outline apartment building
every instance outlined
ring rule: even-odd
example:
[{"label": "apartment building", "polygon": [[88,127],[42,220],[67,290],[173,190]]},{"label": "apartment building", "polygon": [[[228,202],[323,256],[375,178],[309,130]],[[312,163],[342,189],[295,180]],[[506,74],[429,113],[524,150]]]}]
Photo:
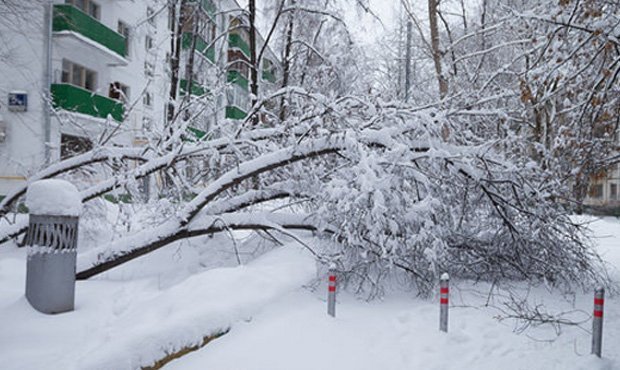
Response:
[{"label": "apartment building", "polygon": [[[202,0],[200,1],[188,1],[182,10],[186,14],[181,41],[185,50],[181,59],[182,73],[180,80],[180,94],[184,95],[188,90],[192,96],[201,97],[211,95],[215,106],[210,116],[197,122],[206,122],[206,126],[194,127],[198,131],[208,130],[210,125],[223,119],[236,120],[245,119],[251,107],[250,86],[250,29],[247,15],[235,0],[224,0],[217,2],[213,0]],[[278,77],[281,73],[279,60],[271,49],[267,47],[259,63],[259,89],[262,96],[275,90]],[[263,48],[264,38],[257,33],[257,54]],[[226,84],[225,91],[213,94],[215,86]],[[193,48],[195,56],[190,59],[191,53],[186,51]],[[203,107],[199,105],[199,109],[210,111]]]},{"label": "apartment building", "polygon": [[594,213],[609,214],[620,216],[620,163],[615,163],[591,179],[587,196],[584,202]]},{"label": "apartment building", "polygon": [[[164,1],[65,0],[46,1],[36,0],[12,10],[16,14],[14,22],[0,22],[1,41],[6,57],[0,60],[0,106],[2,138],[0,145],[0,194],[6,194],[31,174],[51,163],[93,147],[93,141],[105,141],[109,137],[109,144],[125,146],[139,145],[143,139],[145,125],[163,116],[165,93],[164,62],[165,54],[160,48],[168,37],[166,17],[155,13]],[[46,86],[49,82],[51,110],[47,108]]]},{"label": "apartment building", "polygon": [[[148,136],[164,126],[169,118],[166,103],[173,92],[179,99],[187,98],[200,114],[194,114],[189,108],[183,118],[193,120],[187,135],[201,138],[214,123],[246,118],[251,103],[248,83],[249,35],[245,13],[235,0],[183,0],[180,10],[184,21],[182,31],[178,81],[174,85],[171,80],[171,39],[178,14],[172,14],[166,0],[119,1],[115,0],[53,0],[49,6],[47,0],[34,0],[13,9],[2,9],[6,4],[0,2],[0,10],[17,14],[15,19],[0,21],[0,83],[0,197],[24,182],[28,176],[51,163],[89,149],[98,142],[121,146],[141,146]],[[278,61],[269,49],[261,62],[261,89],[274,89],[278,73]]]}]

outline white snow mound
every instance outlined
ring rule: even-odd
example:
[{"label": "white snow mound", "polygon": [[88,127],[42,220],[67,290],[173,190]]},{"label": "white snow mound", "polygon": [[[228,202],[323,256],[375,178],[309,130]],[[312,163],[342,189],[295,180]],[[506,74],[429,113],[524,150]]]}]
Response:
[{"label": "white snow mound", "polygon": [[54,179],[47,179],[34,182],[28,186],[26,197],[26,204],[29,209],[30,214],[41,215],[66,216],[79,216],[82,208],[82,203],[80,194],[76,187],[71,183],[64,180]]}]

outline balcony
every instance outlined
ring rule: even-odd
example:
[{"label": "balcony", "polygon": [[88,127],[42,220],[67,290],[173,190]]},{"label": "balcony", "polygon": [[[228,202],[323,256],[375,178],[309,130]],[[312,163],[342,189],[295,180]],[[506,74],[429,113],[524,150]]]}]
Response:
[{"label": "balcony", "polygon": [[127,56],[126,41],[124,37],[118,33],[104,25],[94,18],[72,5],[58,4],[54,6],[53,22],[52,27],[55,38],[63,38],[68,40],[67,48],[74,49],[77,44],[79,50],[85,46],[108,57],[107,63],[114,63],[127,64],[125,57]]},{"label": "balcony", "polygon": [[238,71],[234,70],[229,70],[227,74],[227,82],[235,83],[236,84],[247,90],[248,88],[249,83],[248,79],[244,76]]},{"label": "balcony", "polygon": [[107,118],[109,114],[113,119],[119,122],[123,122],[124,111],[124,107],[123,103],[113,99],[99,95],[85,89],[69,84],[51,84],[52,103],[54,108],[80,113],[98,118]]},{"label": "balcony", "polygon": [[225,111],[225,117],[229,119],[240,120],[246,118],[247,114],[246,112],[235,106],[226,106]]},{"label": "balcony", "polygon": [[[213,63],[215,63],[215,50],[213,46],[209,47],[208,43],[204,39],[198,35],[196,35],[195,50],[206,58]],[[192,47],[192,39],[193,33],[182,33],[182,48],[186,50]]]},{"label": "balcony", "polygon": [[[196,96],[204,96],[208,91],[199,83],[195,81],[192,81],[191,84],[190,91],[191,89],[190,94]],[[187,88],[188,82],[186,79],[182,79],[181,78],[179,87],[180,93],[181,96],[185,96]]]},{"label": "balcony", "polygon": [[187,127],[187,131],[189,135],[184,139],[187,141],[193,142],[201,140],[208,134],[206,132],[196,128],[192,127]]},{"label": "balcony", "polygon": [[229,48],[237,48],[241,50],[249,59],[250,56],[250,50],[249,46],[242,38],[239,34],[232,33],[230,34],[229,35]]},{"label": "balcony", "polygon": [[202,9],[208,14],[210,18],[214,19],[217,9],[213,1],[214,0],[188,0],[188,2],[193,3],[199,2]]},{"label": "balcony", "polygon": [[275,83],[276,82],[276,78],[275,74],[271,71],[267,70],[263,70],[262,73],[262,79],[267,81],[271,83]]}]

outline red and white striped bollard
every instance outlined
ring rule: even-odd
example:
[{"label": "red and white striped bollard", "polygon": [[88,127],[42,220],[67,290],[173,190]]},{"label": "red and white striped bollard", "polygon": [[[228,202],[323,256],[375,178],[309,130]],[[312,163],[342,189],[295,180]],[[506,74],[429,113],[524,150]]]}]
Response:
[{"label": "red and white striped bollard", "polygon": [[600,287],[595,290],[594,301],[593,319],[592,342],[592,354],[594,354],[600,358],[602,353],[602,344],[603,322],[604,301],[605,291],[604,287]]},{"label": "red and white striped bollard", "polygon": [[333,317],[335,317],[336,297],[336,272],[334,268],[330,268],[329,272],[328,285],[328,314]]},{"label": "red and white striped bollard", "polygon": [[448,330],[448,320],[449,298],[449,275],[445,272],[440,279],[440,331],[447,332]]}]

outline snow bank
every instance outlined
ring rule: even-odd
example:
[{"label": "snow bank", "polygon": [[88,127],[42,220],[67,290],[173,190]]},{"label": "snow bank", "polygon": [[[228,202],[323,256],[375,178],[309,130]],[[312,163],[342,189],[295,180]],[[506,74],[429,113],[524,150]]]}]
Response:
[{"label": "snow bank", "polygon": [[[240,323],[228,334],[199,351],[191,353],[166,365],[165,370],[307,370],[328,369],[351,370],[378,370],[430,369],[439,370],[607,370],[618,369],[617,330],[610,321],[604,341],[603,360],[590,355],[590,337],[587,332],[573,327],[565,327],[561,336],[556,338],[549,327],[532,329],[524,335],[514,334],[510,323],[497,321],[492,316],[498,312],[487,308],[451,307],[449,333],[443,333],[438,330],[438,304],[404,296],[386,298],[380,302],[363,302],[345,293],[339,295],[336,319],[325,314],[324,288],[318,293],[300,292],[291,294],[268,306],[249,323]],[[620,311],[615,309],[609,313],[615,318]],[[470,292],[462,292],[468,299],[472,299]],[[592,302],[588,299],[583,301],[588,305]],[[560,302],[561,297],[551,298]],[[461,303],[455,295],[455,302]],[[479,299],[484,303],[484,295]]]},{"label": "snow bank", "polygon": [[316,275],[314,259],[297,247],[289,246],[269,253],[248,266],[213,270],[192,277],[180,284],[144,302],[128,311],[112,330],[108,330],[108,337],[103,344],[108,349],[95,351],[78,365],[78,369],[133,369],[148,365],[170,353],[184,347],[200,343],[204,336],[226,330],[239,320],[248,320],[263,306],[288,291],[298,288]]},{"label": "snow bank", "polygon": [[57,179],[47,179],[38,181],[31,183],[28,187],[26,197],[26,204],[29,209],[30,214],[43,215],[68,216],[79,216],[82,208],[80,193],[74,185],[66,181]]},{"label": "snow bank", "polygon": [[87,280],[77,284],[76,311],[59,315],[42,315],[33,310],[23,298],[24,256],[19,260],[12,258],[0,258],[0,279],[10,275],[9,286],[11,293],[0,290],[0,354],[3,370],[34,370],[50,368],[68,370],[93,370],[98,369],[131,370],[150,365],[167,354],[202,341],[202,337],[225,330],[241,320],[249,320],[267,304],[286,293],[296,290],[316,276],[316,262],[308,252],[293,244],[273,250],[245,266],[215,269],[196,274],[166,289],[152,279],[123,281]]}]

